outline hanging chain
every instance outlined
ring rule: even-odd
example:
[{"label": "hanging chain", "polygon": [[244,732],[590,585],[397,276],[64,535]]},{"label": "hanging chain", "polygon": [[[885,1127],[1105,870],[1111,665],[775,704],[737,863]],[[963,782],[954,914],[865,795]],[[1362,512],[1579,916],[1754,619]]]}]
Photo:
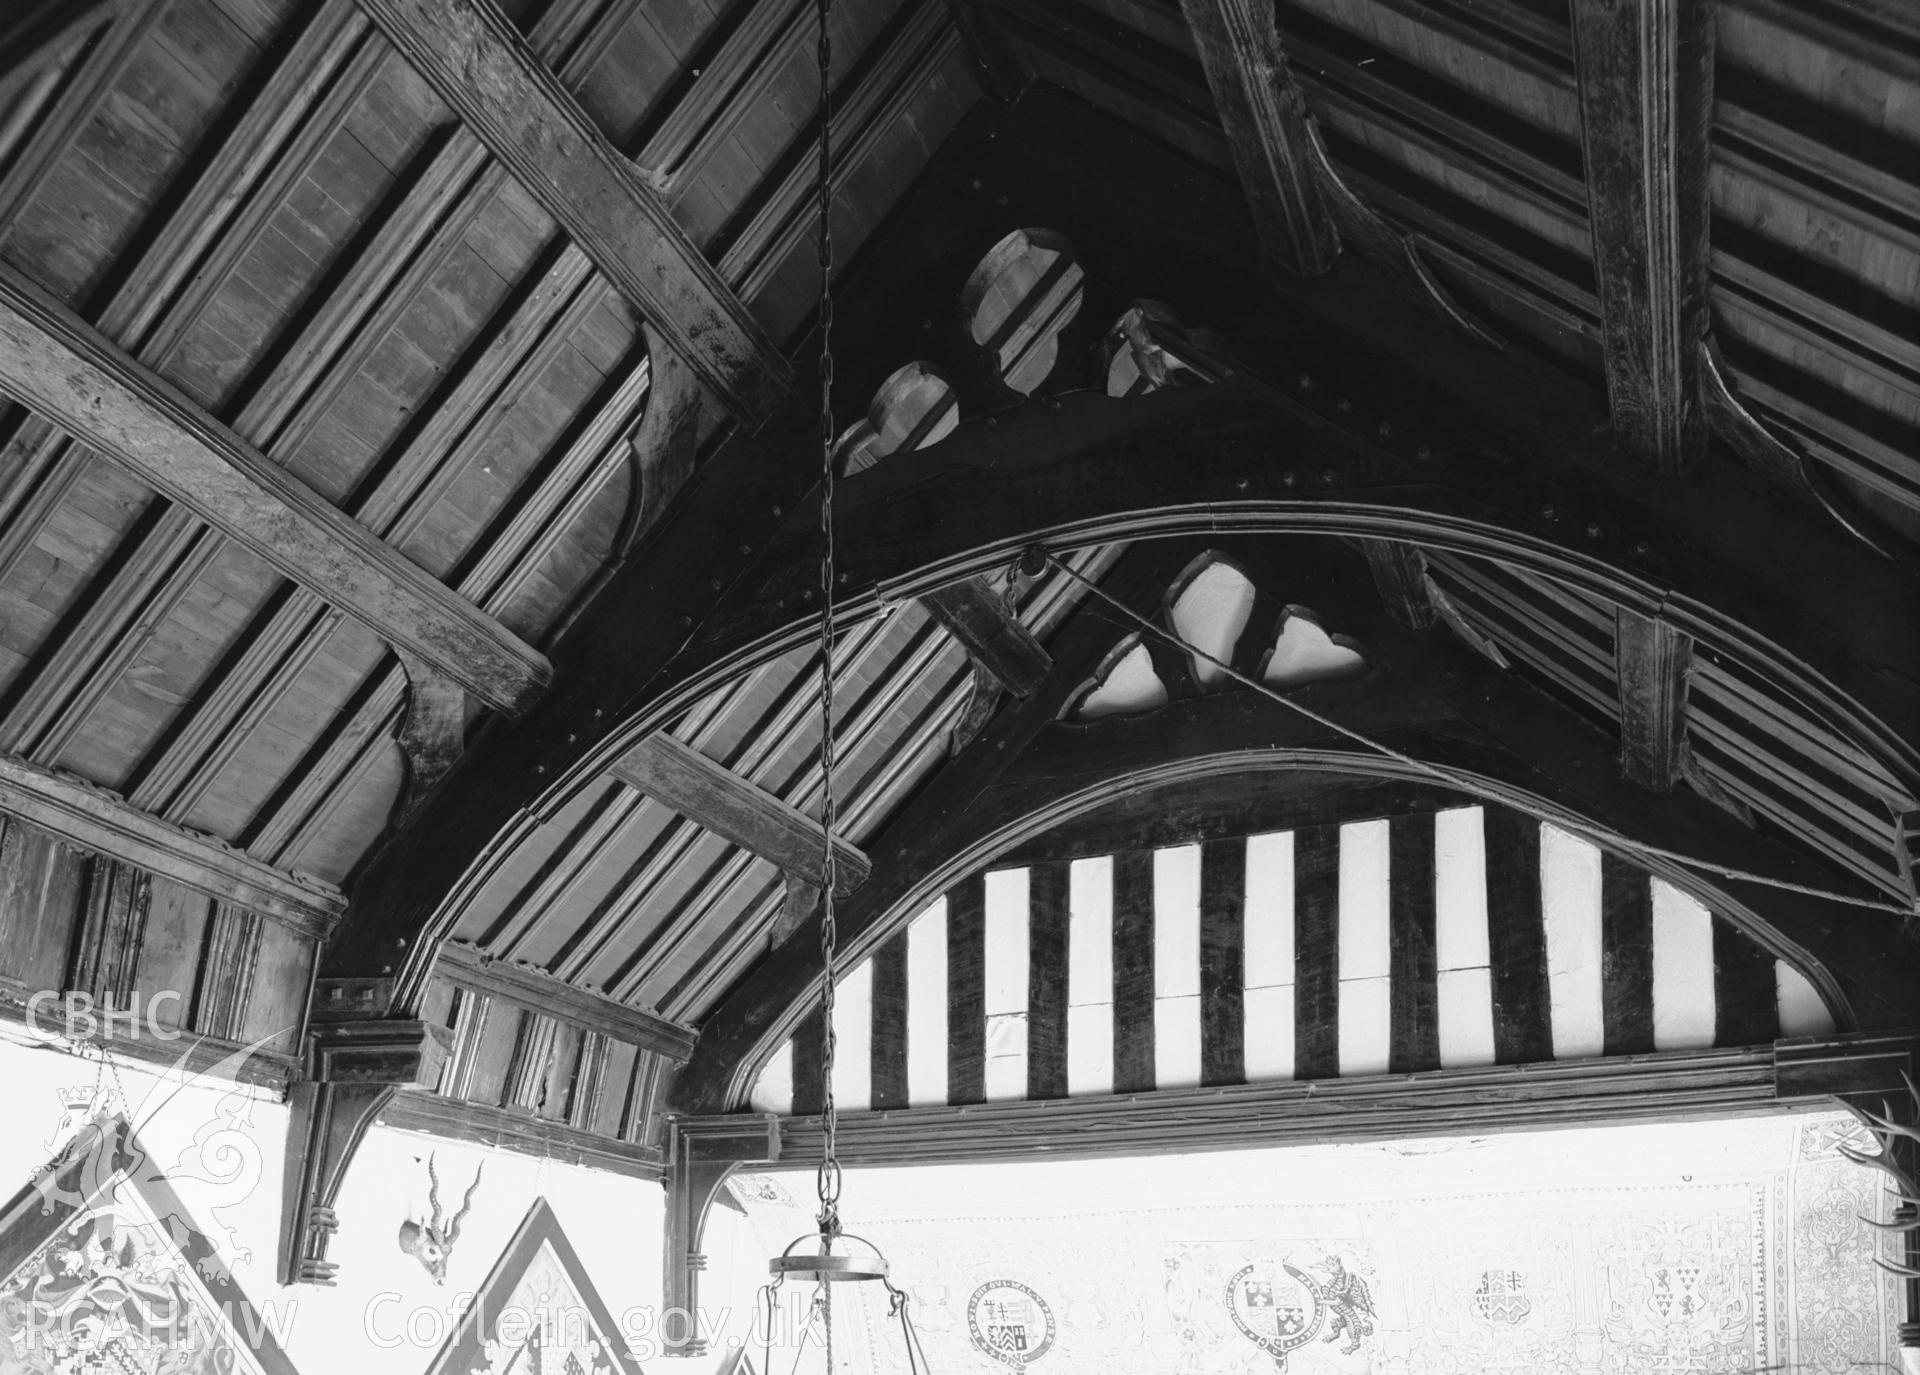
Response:
[{"label": "hanging chain", "polygon": [[[831,282],[833,267],[832,212],[831,0],[818,0],[819,137],[818,142],[818,231],[820,370],[821,522],[823,549],[821,561],[820,674],[823,864],[823,889],[821,939],[824,1040],[821,1069],[823,1152],[817,1175],[820,1232],[831,1238],[840,1234],[839,1203],[841,1179],[837,1153],[837,1111],[832,1082],[836,1048],[834,1025],[837,940],[835,827],[836,821],[833,656],[835,643],[834,602],[836,580],[833,509],[835,436],[832,403],[834,364],[832,349],[833,304]],[[831,1365],[831,1330],[829,1318],[828,1351]]]}]

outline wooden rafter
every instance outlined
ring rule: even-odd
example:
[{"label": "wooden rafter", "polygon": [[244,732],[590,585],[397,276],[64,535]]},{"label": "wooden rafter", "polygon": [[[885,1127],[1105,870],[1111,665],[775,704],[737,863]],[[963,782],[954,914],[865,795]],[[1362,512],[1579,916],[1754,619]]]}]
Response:
[{"label": "wooden rafter", "polygon": [[1713,7],[1684,0],[1575,0],[1572,10],[1593,253],[1602,317],[1602,341],[1614,431],[1626,450],[1659,473],[1681,472],[1704,452],[1709,427],[1702,386],[1703,349],[1709,325],[1708,169],[1714,38]]},{"label": "wooden rafter", "polygon": [[1287,70],[1271,3],[1260,0],[1182,0],[1182,7],[1200,55],[1264,252],[1279,266],[1295,275],[1312,276],[1329,270],[1340,250],[1340,236],[1321,190],[1303,104]]},{"label": "wooden rafter", "polygon": [[[610,772],[628,785],[809,884],[824,888],[826,878],[819,823],[788,803],[663,732],[650,735],[612,765]],[[862,851],[835,835],[836,893],[851,893],[866,880],[871,866]]]},{"label": "wooden rafter", "polygon": [[766,419],[790,387],[791,370],[732,289],[698,250],[636,168],[603,135],[492,0],[362,0],[363,7],[389,39],[629,301],[664,335],[738,419],[755,427]]},{"label": "wooden rafter", "polygon": [[198,408],[189,398],[138,363],[12,267],[0,267],[0,389],[67,430],[335,606],[392,645],[430,663],[481,701],[514,715],[525,710],[542,692],[552,672],[544,656],[357,524]]}]

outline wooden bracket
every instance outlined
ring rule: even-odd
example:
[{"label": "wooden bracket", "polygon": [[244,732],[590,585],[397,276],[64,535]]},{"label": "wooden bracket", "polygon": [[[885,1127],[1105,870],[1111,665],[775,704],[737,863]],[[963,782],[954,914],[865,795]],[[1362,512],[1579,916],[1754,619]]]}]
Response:
[{"label": "wooden bracket", "polygon": [[950,736],[949,756],[957,756],[980,737],[997,712],[1006,695],[1004,688],[995,676],[969,655],[969,666],[972,682],[965,707]]},{"label": "wooden bracket", "polygon": [[629,440],[634,467],[626,514],[613,543],[614,559],[623,561],[693,472],[700,449],[725,421],[723,409],[695,372],[652,325],[642,326],[649,353],[648,395],[640,423]]},{"label": "wooden bracket", "polygon": [[781,910],[774,923],[771,934],[773,946],[777,947],[815,912],[822,900],[822,888],[802,878],[788,873],[785,878],[783,900]]},{"label": "wooden bracket", "polygon": [[397,828],[405,825],[459,759],[464,747],[467,695],[461,685],[411,653],[399,653],[408,681],[407,707],[396,737],[406,763],[406,779],[391,813],[390,824]]},{"label": "wooden bracket", "polygon": [[[700,1247],[706,1216],[728,1177],[740,1164],[777,1162],[780,1158],[780,1120],[769,1113],[705,1118],[673,1118],[668,1126],[667,1212],[664,1237],[664,1311],[697,1312],[699,1272],[705,1268],[706,1258]],[[699,1334],[699,1324],[681,1324],[687,1338],[671,1348],[675,1354],[687,1356],[706,1355],[706,1344]]]},{"label": "wooden bracket", "polygon": [[983,92],[998,105],[1011,108],[1034,80],[1034,75],[987,13],[984,0],[947,0],[947,8],[964,44]]},{"label": "wooden bracket", "polygon": [[327,1246],[339,1223],[333,1208],[342,1182],[366,1130],[397,1089],[434,1085],[449,1048],[445,1029],[412,1019],[317,1023],[310,1037],[306,1078],[292,1088],[277,1273],[279,1284],[309,1283],[332,1286],[338,1265],[326,1259]]},{"label": "wooden bracket", "polygon": [[1031,697],[1052,670],[1053,661],[1007,603],[982,577],[945,586],[920,598],[920,604],[966,648],[977,674],[984,671],[1000,686],[1022,699]]}]

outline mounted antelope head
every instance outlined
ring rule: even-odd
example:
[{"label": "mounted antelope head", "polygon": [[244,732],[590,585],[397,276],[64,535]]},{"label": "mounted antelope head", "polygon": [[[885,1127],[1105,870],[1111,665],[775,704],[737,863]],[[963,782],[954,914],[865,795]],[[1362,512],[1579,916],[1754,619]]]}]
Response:
[{"label": "mounted antelope head", "polygon": [[443,1213],[438,1197],[438,1182],[434,1156],[430,1154],[428,1161],[430,1220],[424,1223],[409,1219],[401,1224],[397,1238],[400,1249],[414,1257],[432,1277],[435,1284],[444,1284],[451,1252],[457,1241],[462,1222],[470,1210],[485,1165],[482,1161],[464,1196],[459,1211],[443,1224]]},{"label": "mounted antelope head", "polygon": [[[1906,1216],[1884,1224],[1865,1217],[1860,1220],[1881,1231],[1902,1234],[1920,1232],[1920,1180],[1896,1158],[1896,1144],[1902,1140],[1920,1143],[1920,1130],[1895,1121],[1890,1107],[1883,1102],[1881,1115],[1877,1116],[1842,1099],[1843,1103],[1874,1139],[1878,1151],[1872,1155],[1845,1145],[1838,1146],[1839,1152],[1856,1163],[1879,1169],[1888,1175],[1895,1187],[1890,1190],[1905,1206]],[[1904,1277],[1920,1278],[1920,1268],[1875,1257],[1875,1263],[1885,1270]],[[1920,1110],[1920,1090],[1912,1077],[1902,1074],[1916,1107]]]}]

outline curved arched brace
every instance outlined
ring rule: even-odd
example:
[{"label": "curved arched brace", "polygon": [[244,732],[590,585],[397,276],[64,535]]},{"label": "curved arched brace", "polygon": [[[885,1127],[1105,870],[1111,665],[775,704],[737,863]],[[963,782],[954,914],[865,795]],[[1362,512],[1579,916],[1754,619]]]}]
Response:
[{"label": "curved arched brace", "polygon": [[[1920,653],[1911,576],[1845,541],[1816,549],[1828,581],[1816,584],[1771,548],[1752,548],[1733,561],[1710,559],[1691,532],[1698,522],[1734,519],[1725,485],[1675,483],[1655,509],[1627,499],[1602,454],[1570,454],[1545,489],[1617,536],[1600,544],[1529,509],[1539,498],[1524,475],[1483,468],[1475,454],[1412,456],[1364,440],[1243,375],[1204,389],[1172,389],[1129,401],[1082,394],[966,423],[943,444],[898,456],[842,489],[837,519],[844,575],[838,617],[848,627],[890,604],[1002,566],[1037,541],[1057,548],[1186,535],[1306,533],[1397,540],[1491,558],[1666,620],[1710,651],[1747,665],[1909,779],[1920,773],[1914,747],[1896,727],[1917,719],[1915,685],[1887,669]],[[781,425],[727,445],[696,472],[683,518],[620,575],[556,654],[559,688],[523,723],[493,723],[467,756],[466,780],[362,876],[348,920],[328,953],[329,972],[369,973],[401,964],[395,1010],[414,1007],[436,938],[533,826],[595,780],[637,741],[726,682],[816,638],[817,511],[810,500],[791,510],[749,576],[708,577],[728,522],[793,485],[791,454],[812,442],[812,417],[794,413]],[[697,631],[670,630],[660,622],[679,609]],[[1644,534],[1631,555],[1618,550],[1628,530]]]},{"label": "curved arched brace", "polygon": [[[1042,778],[1011,778],[994,792],[1001,799],[1027,798],[1027,805],[987,806],[963,816],[942,859],[904,871],[876,865],[876,883],[853,898],[840,914],[843,968],[867,958],[959,879],[989,864],[1001,854],[1134,791],[1149,791],[1194,780],[1254,772],[1306,770],[1426,783],[1428,776],[1393,760],[1342,746],[1279,749],[1237,748],[1133,765],[1093,781],[1048,792]],[[1858,1024],[1854,1008],[1832,972],[1808,949],[1781,930],[1753,904],[1671,861],[1647,856],[1617,831],[1514,779],[1514,762],[1483,748],[1460,752],[1459,760],[1449,766],[1464,798],[1496,803],[1568,829],[1622,856],[1724,916],[1772,954],[1806,973],[1843,1031]],[[753,977],[711,1017],[679,1082],[684,1107],[697,1113],[741,1110],[764,1063],[796,1029],[818,999],[818,975],[802,983],[800,994],[774,1009]],[[798,933],[796,941],[817,940],[817,929]]]},{"label": "curved arched brace", "polygon": [[[836,524],[853,599],[868,584],[878,605],[1010,563],[1033,543],[1069,549],[1114,541],[1210,534],[1317,533],[1404,541],[1504,562],[1672,625],[1790,690],[1862,744],[1920,776],[1920,752],[1896,727],[1903,717],[1920,725],[1920,703],[1887,670],[1920,646],[1907,606],[1918,593],[1910,576],[1861,551],[1847,556],[1847,591],[1834,571],[1830,606],[1782,617],[1783,594],[1805,596],[1798,561],[1764,549],[1738,570],[1708,567],[1690,530],[1727,518],[1703,489],[1698,510],[1676,490],[1664,503],[1675,523],[1661,542],[1643,538],[1630,552],[1585,536],[1585,527],[1653,534],[1646,511],[1613,505],[1600,488],[1581,494],[1575,474],[1563,474],[1543,488],[1586,522],[1571,530],[1559,507],[1517,479],[1489,482],[1464,454],[1455,465],[1424,464],[1365,443],[1317,416],[1300,413],[1262,384],[1237,375],[1208,388],[1120,401],[1082,395],[968,426],[947,443],[895,459],[860,488],[837,497]],[[798,596],[818,570],[813,512],[798,514],[767,554],[761,605]],[[739,634],[756,618],[743,617],[715,629]]]},{"label": "curved arched brace", "polygon": [[[1352,737],[1258,693],[1222,693],[1181,700],[1146,716],[1051,728],[978,795],[948,794],[937,780],[868,845],[874,876],[838,913],[841,949],[850,967],[962,873],[1133,788],[1160,786],[1231,771],[1318,768],[1377,777],[1448,778],[1456,789],[1563,826],[1690,893],[1809,976],[1842,1027],[1905,1025],[1920,952],[1897,938],[1897,920],[1770,887],[1717,881],[1644,851],[1652,845],[1787,882],[1833,886],[1825,869],[1745,827],[1709,802],[1691,794],[1651,795],[1620,777],[1609,740],[1569,710],[1445,639],[1393,630],[1382,618],[1370,632],[1377,670],[1355,683],[1304,688],[1287,699],[1421,764],[1419,768],[1360,748]],[[758,1062],[793,1030],[818,980],[810,955],[818,926],[807,926],[753,971],[708,1018],[680,1082],[685,1105],[696,1111],[724,1111],[746,1092]]]}]

